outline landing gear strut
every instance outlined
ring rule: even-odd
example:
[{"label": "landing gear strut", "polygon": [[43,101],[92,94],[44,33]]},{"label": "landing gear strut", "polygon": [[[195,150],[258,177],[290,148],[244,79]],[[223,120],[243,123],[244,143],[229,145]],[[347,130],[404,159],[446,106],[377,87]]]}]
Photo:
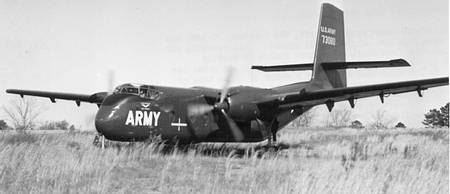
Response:
[{"label": "landing gear strut", "polygon": [[272,146],[276,145],[277,139],[276,132],[277,134],[278,126],[278,122],[275,118],[272,122],[272,124],[270,126],[270,135],[268,139],[268,145],[266,146],[270,147],[274,147]]},{"label": "landing gear strut", "polygon": [[272,135],[273,134],[269,135],[268,139],[267,146],[268,147],[272,146]]},{"label": "landing gear strut", "polygon": [[100,147],[103,149],[105,148],[105,137],[101,134],[97,134],[94,138],[93,145]]},{"label": "landing gear strut", "polygon": [[271,133],[272,131],[272,137],[274,142],[276,143],[277,139],[277,134],[276,136],[277,130],[275,129],[274,131],[272,128]]}]

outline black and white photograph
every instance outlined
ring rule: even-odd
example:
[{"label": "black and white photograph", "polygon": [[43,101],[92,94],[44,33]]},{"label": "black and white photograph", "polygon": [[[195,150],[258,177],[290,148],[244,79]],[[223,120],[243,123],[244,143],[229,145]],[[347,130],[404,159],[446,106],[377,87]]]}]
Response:
[{"label": "black and white photograph", "polygon": [[328,193],[356,194],[404,193],[449,194],[449,1],[445,0],[375,0],[371,1],[343,0],[279,0],[194,0],[190,1],[176,0],[159,1],[153,0],[0,0],[0,193],[291,193],[295,194]]}]

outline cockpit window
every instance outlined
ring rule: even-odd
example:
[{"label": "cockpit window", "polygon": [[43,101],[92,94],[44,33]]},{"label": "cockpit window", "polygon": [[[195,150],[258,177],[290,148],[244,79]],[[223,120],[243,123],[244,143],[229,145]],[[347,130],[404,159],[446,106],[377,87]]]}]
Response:
[{"label": "cockpit window", "polygon": [[150,100],[155,100],[159,99],[162,93],[161,91],[157,90],[154,86],[144,85],[126,84],[124,84],[115,88],[114,93],[119,93],[132,94],[137,95],[143,98],[152,99]]},{"label": "cockpit window", "polygon": [[138,88],[127,88],[127,93],[133,94],[137,94],[138,92]]}]

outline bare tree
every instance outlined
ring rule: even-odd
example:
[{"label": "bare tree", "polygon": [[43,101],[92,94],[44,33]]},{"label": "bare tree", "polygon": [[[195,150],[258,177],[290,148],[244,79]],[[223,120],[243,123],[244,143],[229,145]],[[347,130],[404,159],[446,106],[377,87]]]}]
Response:
[{"label": "bare tree", "polygon": [[344,109],[333,109],[330,113],[327,119],[327,126],[337,128],[344,127],[348,126],[351,120],[352,114],[352,110],[347,108],[342,108]]},{"label": "bare tree", "polygon": [[386,129],[393,125],[393,123],[397,120],[394,118],[389,116],[385,110],[378,110],[372,118],[372,122],[370,123],[370,127],[376,129]]},{"label": "bare tree", "polygon": [[314,108],[313,108],[309,110],[300,115],[299,117],[292,122],[292,126],[295,127],[307,127],[311,126],[312,121],[316,114]]},{"label": "bare tree", "polygon": [[9,106],[3,106],[3,111],[4,111],[16,130],[24,130],[33,129],[35,126],[35,121],[38,116],[42,113],[43,109],[43,107],[38,105],[36,101],[37,100],[32,99],[20,98],[22,99],[18,99],[12,100],[10,101]]}]

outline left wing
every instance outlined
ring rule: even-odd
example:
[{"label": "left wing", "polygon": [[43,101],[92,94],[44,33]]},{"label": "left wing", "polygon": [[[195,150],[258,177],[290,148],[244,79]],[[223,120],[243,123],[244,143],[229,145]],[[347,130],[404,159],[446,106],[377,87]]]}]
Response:
[{"label": "left wing", "polygon": [[447,85],[449,84],[449,77],[442,77],[440,78],[408,81],[371,85],[351,87],[327,89],[314,91],[307,91],[303,90],[299,92],[272,95],[254,103],[261,105],[268,104],[276,105],[281,108],[297,108],[305,106],[310,106],[322,104],[326,104],[330,112],[333,107],[335,102],[344,101],[348,100],[353,109],[355,99],[364,98],[378,95],[383,103],[386,95],[417,91],[420,97],[422,95],[422,91],[429,88]]},{"label": "left wing", "polygon": [[107,95],[107,92],[101,92],[90,95],[81,94],[67,93],[53,92],[41,91],[27,90],[11,89],[7,89],[6,92],[9,93],[14,94],[18,94],[22,97],[26,95],[33,96],[44,97],[48,97],[51,101],[51,102],[55,103],[57,99],[72,100],[76,102],[77,106],[80,106],[80,103],[83,102],[94,103],[100,106],[103,100]]}]

